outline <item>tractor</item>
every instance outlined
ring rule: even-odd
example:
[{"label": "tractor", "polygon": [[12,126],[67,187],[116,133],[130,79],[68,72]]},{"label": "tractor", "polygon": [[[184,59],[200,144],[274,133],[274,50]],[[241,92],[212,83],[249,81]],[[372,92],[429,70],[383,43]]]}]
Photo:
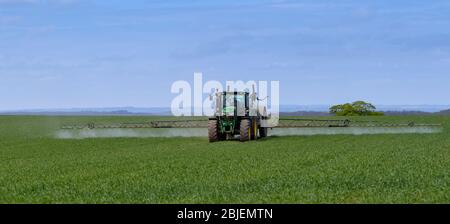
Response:
[{"label": "tractor", "polygon": [[264,106],[261,111],[257,101],[260,101],[255,92],[251,94],[248,92],[235,92],[226,91],[215,93],[215,109],[214,116],[209,118],[208,125],[208,136],[210,142],[215,142],[234,139],[237,136],[239,136],[239,141],[244,142],[267,137],[268,132],[268,128],[262,125],[263,121],[268,119],[266,109]]},{"label": "tractor", "polygon": [[212,112],[213,116],[206,119],[202,117],[201,119],[179,119],[155,120],[140,122],[112,123],[63,124],[60,129],[71,130],[104,129],[164,129],[171,128],[186,129],[187,132],[189,128],[208,128],[208,132],[209,142],[215,142],[229,140],[234,140],[238,135],[241,142],[245,142],[267,137],[268,135],[268,128],[284,129],[313,128],[328,128],[332,129],[341,128],[374,128],[378,127],[394,129],[397,128],[435,128],[442,129],[442,124],[421,123],[411,122],[407,123],[399,122],[389,122],[365,120],[334,118],[323,119],[287,117],[282,118],[276,113],[267,113],[267,102],[259,103],[268,99],[259,99],[253,86],[253,94],[246,91],[230,91],[230,87],[227,91],[222,92],[218,90],[210,96]]}]

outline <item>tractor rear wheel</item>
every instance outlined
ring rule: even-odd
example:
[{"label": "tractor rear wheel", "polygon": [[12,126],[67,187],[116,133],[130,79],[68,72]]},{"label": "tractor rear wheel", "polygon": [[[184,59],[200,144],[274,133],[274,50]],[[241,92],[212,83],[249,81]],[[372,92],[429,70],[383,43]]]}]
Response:
[{"label": "tractor rear wheel", "polygon": [[256,120],[252,120],[251,123],[251,140],[257,140],[258,136],[258,129]]},{"label": "tractor rear wheel", "polygon": [[220,140],[221,140],[220,137],[218,128],[218,124],[219,124],[217,120],[210,120],[208,123],[208,132],[209,142],[216,142]]},{"label": "tractor rear wheel", "polygon": [[251,121],[249,120],[242,120],[240,123],[240,141],[243,142],[251,140]]},{"label": "tractor rear wheel", "polygon": [[260,138],[264,138],[267,137],[268,133],[268,128],[261,127],[259,128]]}]

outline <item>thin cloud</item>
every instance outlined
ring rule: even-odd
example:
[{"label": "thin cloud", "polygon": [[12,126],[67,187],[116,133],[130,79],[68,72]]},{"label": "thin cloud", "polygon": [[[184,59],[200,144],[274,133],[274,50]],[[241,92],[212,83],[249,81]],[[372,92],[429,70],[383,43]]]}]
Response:
[{"label": "thin cloud", "polygon": [[6,25],[15,24],[21,21],[22,21],[23,18],[20,16],[1,16],[0,14],[0,25]]},{"label": "thin cloud", "polygon": [[0,5],[34,5],[49,4],[64,5],[68,5],[81,2],[84,0],[0,0]]}]

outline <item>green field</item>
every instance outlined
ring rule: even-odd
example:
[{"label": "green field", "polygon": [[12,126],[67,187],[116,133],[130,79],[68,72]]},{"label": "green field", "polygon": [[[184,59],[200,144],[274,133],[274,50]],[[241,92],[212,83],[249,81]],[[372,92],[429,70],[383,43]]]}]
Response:
[{"label": "green field", "polygon": [[1,116],[0,121],[0,203],[450,203],[450,117],[381,117],[376,119],[391,121],[413,121],[444,124],[444,132],[434,134],[329,135],[280,137],[273,137],[257,142],[242,143],[234,141],[209,144],[206,138],[118,138],[58,139],[54,137],[61,123],[96,121],[101,122],[142,121],[156,118],[142,117],[53,117]]}]

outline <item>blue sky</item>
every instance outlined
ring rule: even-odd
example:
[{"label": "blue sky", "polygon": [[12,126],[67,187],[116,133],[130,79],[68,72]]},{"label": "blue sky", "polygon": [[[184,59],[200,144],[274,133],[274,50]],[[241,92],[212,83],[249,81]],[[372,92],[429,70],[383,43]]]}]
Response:
[{"label": "blue sky", "polygon": [[279,80],[281,84],[281,104],[332,104],[362,99],[378,104],[390,105],[421,104],[450,104],[450,1],[378,0],[340,0],[331,1],[309,0],[301,1],[281,0],[195,1],[171,0],[0,0],[0,109],[95,107],[130,106],[145,107],[168,106],[174,96],[170,92],[171,83],[181,79],[192,81],[194,72],[203,72],[207,80]]}]

